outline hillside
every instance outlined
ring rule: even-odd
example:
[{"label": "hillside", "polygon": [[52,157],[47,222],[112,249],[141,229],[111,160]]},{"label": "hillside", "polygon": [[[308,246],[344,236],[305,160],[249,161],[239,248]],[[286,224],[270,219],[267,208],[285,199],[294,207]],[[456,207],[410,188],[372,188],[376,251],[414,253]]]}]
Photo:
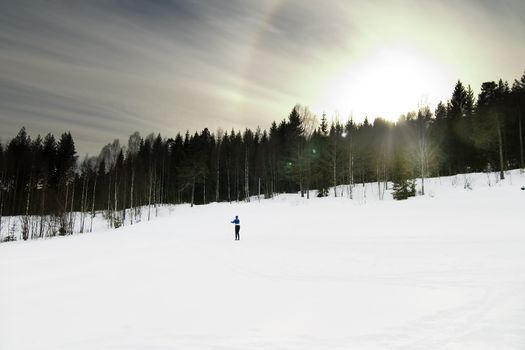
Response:
[{"label": "hillside", "polygon": [[[426,195],[399,202],[386,193],[383,201],[378,199],[377,183],[356,189],[354,201],[344,197],[307,200],[296,195],[281,195],[273,199],[234,204],[222,203],[203,206],[178,206],[155,220],[113,230],[42,240],[0,244],[0,349],[411,349],[524,349],[525,345],[525,237],[523,210],[525,201],[525,175],[513,170],[502,183],[494,175],[474,174],[427,180]],[[241,241],[234,241],[231,221],[236,214],[241,218]]]}]

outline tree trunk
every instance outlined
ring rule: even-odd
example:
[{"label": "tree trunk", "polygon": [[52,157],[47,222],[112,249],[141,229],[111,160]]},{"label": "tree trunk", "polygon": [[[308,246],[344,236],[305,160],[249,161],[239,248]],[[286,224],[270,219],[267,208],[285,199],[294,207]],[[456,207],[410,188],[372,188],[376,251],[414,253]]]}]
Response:
[{"label": "tree trunk", "polygon": [[108,192],[107,207],[107,211],[108,215],[110,218],[110,227],[113,227],[113,216],[111,210],[111,175],[109,175],[108,186]]},{"label": "tree trunk", "polygon": [[153,175],[152,170],[149,171],[150,177],[149,186],[148,203],[148,221],[150,221],[151,213],[151,197],[152,197]]},{"label": "tree trunk", "polygon": [[521,113],[519,116],[519,130],[520,156],[520,168],[524,169],[523,168],[525,167],[524,162],[524,151],[523,146],[522,127]]},{"label": "tree trunk", "polygon": [[245,193],[246,201],[248,202],[250,201],[249,188],[249,177],[248,154],[248,150],[246,147],[245,152]]},{"label": "tree trunk", "polygon": [[383,186],[382,195],[382,199],[384,199],[384,195],[386,191],[388,188],[388,179],[387,166],[385,161],[383,165],[384,166],[383,171],[383,181],[384,179]]},{"label": "tree trunk", "polygon": [[421,194],[424,195],[425,193],[425,183],[424,166],[422,162],[421,167],[421,183],[422,187]]},{"label": "tree trunk", "polygon": [[355,184],[354,175],[354,167],[353,158],[353,154],[351,155],[350,164],[350,168],[351,166],[350,173],[350,199],[353,199],[353,189]]},{"label": "tree trunk", "polygon": [[[161,177],[160,179],[156,177],[156,183],[155,181],[156,187],[156,193],[154,201],[155,205],[155,215],[157,218],[158,214],[158,207],[161,202],[161,194],[162,178],[162,174],[161,172]],[[158,181],[158,185],[157,183]]]},{"label": "tree trunk", "polygon": [[165,160],[163,157],[162,166],[162,174],[160,183],[159,188],[159,204],[161,205],[165,203],[165,189],[166,175],[166,171]]},{"label": "tree trunk", "polygon": [[376,174],[378,190],[378,199],[381,200],[381,193],[380,176],[380,167],[379,162],[376,167]]},{"label": "tree trunk", "polygon": [[203,175],[203,204],[206,204],[206,177],[207,176]]},{"label": "tree trunk", "polygon": [[116,166],[115,168],[115,172],[114,191],[114,209],[113,207],[114,212],[114,216],[118,216],[118,179],[118,170]]},{"label": "tree trunk", "polygon": [[122,175],[123,182],[122,191],[122,197],[121,208],[122,208],[120,216],[121,216],[121,223],[123,227],[125,224],[126,217],[127,213],[127,193],[128,195],[127,188],[127,178],[126,173],[123,168]]},{"label": "tree trunk", "polygon": [[134,185],[135,171],[133,167],[133,161],[131,165],[132,167],[131,181],[130,200],[130,219],[131,225],[133,224],[134,212],[133,193],[134,195]]},{"label": "tree trunk", "polygon": [[66,180],[66,187],[65,200],[63,210],[62,216],[61,229],[63,229],[62,235],[66,233],[67,225],[67,215],[68,201],[69,189],[69,185]]},{"label": "tree trunk", "polygon": [[73,180],[72,185],[72,192],[70,208],[69,229],[69,234],[73,234],[74,226],[73,214],[74,206],[75,187],[75,184]]},{"label": "tree trunk", "polygon": [[17,196],[18,185],[19,175],[19,170],[17,169],[16,175],[14,183],[13,192],[12,202],[10,216],[12,216],[17,215],[19,209],[18,205]]},{"label": "tree trunk", "polygon": [[27,240],[29,237],[29,212],[31,196],[32,180],[32,174],[30,174],[30,176],[28,186],[28,192],[26,202],[25,214],[24,225],[24,240]]},{"label": "tree trunk", "polygon": [[228,200],[231,204],[231,196],[230,179],[230,175],[229,166],[227,169],[227,188],[228,196]]},{"label": "tree trunk", "polygon": [[93,187],[92,202],[91,214],[90,227],[90,232],[92,232],[93,221],[95,214],[95,206],[96,190],[97,180],[97,176],[95,173],[95,178]]},{"label": "tree trunk", "polygon": [[504,178],[504,170],[503,151],[502,138],[501,127],[498,120],[497,125],[498,140],[499,148],[499,152],[500,172],[500,179],[503,180]]},{"label": "tree trunk", "polygon": [[194,196],[195,190],[196,176],[194,175],[192,180],[192,184],[191,199],[191,207],[193,207],[194,203]]},{"label": "tree trunk", "polygon": [[299,166],[299,185],[300,189],[301,197],[304,197],[304,193],[303,176],[303,163],[301,155],[301,147],[302,146],[298,145],[297,153],[297,157]]},{"label": "tree trunk", "polygon": [[354,177],[353,170],[354,172],[353,165],[353,157],[352,138],[350,141],[349,161],[349,198],[352,199],[353,199],[353,193]]},{"label": "tree trunk", "polygon": [[235,171],[235,186],[236,198],[236,202],[238,202],[240,198],[240,194],[239,173],[239,164],[236,164]]},{"label": "tree trunk", "polygon": [[79,233],[83,233],[84,225],[84,220],[85,208],[84,208],[86,192],[86,185],[87,173],[84,177],[82,185],[81,202],[80,212],[81,218]]},{"label": "tree trunk", "polygon": [[307,157],[307,164],[306,162],[307,167],[307,171],[306,188],[306,194],[308,200],[310,198],[309,194],[310,190],[311,174],[310,154],[308,152]]},{"label": "tree trunk", "polygon": [[[39,238],[43,238],[44,236],[43,231],[44,233],[44,225],[45,205],[46,194],[47,184],[47,178],[44,182],[42,190],[41,206],[40,223],[39,234]],[[0,212],[0,216],[1,218],[1,214]]]},{"label": "tree trunk", "polygon": [[218,147],[217,155],[216,178],[216,196],[215,201],[218,202],[219,202],[219,196],[220,190],[219,192],[220,178],[220,142],[219,140]]},{"label": "tree trunk", "polygon": [[[88,208],[89,208],[89,180],[90,180],[89,176],[87,176],[86,183],[85,193],[84,204],[84,210],[86,215],[84,216],[88,217],[87,216],[90,211]],[[83,224],[85,230],[85,219],[84,217]]]},{"label": "tree trunk", "polygon": [[[334,147],[333,164],[333,176],[334,192],[334,196],[337,197],[337,179],[336,175],[337,155],[337,142],[335,139],[334,143]],[[335,137],[337,137],[336,135]]]},{"label": "tree trunk", "polygon": [[32,180],[32,175],[30,175],[28,186],[28,192],[26,200],[25,216],[27,217],[29,215],[30,201],[31,196]]},{"label": "tree trunk", "polygon": [[424,195],[425,193],[425,154],[424,145],[421,145],[420,154],[420,167],[421,187],[421,194]]}]

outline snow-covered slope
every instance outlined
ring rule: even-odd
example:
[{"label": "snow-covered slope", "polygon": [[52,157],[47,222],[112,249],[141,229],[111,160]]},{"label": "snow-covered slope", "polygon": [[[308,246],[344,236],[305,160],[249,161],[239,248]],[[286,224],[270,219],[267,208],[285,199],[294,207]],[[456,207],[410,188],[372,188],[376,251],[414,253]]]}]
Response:
[{"label": "snow-covered slope", "polygon": [[[305,200],[296,195],[282,195],[273,199],[236,204],[213,204],[195,207],[177,206],[170,215],[117,230],[43,240],[0,244],[0,349],[401,349],[525,349],[525,191],[519,190],[525,183],[525,176],[514,170],[503,183],[482,174],[427,180],[426,195],[404,201],[378,200],[377,185],[371,184],[365,197],[357,191],[353,201],[345,197]],[[234,241],[232,220],[235,214],[241,218],[241,241]],[[464,190],[467,181],[473,190]]]}]

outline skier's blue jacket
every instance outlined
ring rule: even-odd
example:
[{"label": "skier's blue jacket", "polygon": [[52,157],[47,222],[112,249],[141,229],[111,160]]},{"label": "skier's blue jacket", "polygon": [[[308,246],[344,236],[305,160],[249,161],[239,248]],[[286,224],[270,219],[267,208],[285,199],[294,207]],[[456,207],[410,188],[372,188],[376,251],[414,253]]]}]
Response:
[{"label": "skier's blue jacket", "polygon": [[236,225],[240,225],[240,221],[237,217],[232,221],[230,222],[234,224]]}]

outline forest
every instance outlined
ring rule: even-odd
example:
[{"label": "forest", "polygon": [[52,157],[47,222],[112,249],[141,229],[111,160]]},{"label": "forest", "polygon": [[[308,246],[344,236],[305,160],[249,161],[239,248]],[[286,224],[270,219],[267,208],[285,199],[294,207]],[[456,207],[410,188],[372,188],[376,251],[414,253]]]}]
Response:
[{"label": "forest", "polygon": [[457,81],[449,100],[438,104],[434,111],[425,105],[402,116],[395,123],[377,117],[373,122],[356,123],[350,118],[345,122],[315,116],[307,107],[296,105],[285,119],[272,123],[269,129],[222,130],[179,133],[173,137],[157,134],[142,136],[135,131],[124,144],[117,139],[101,148],[99,156],[79,158],[71,133],[30,137],[23,126],[15,137],[0,145],[0,227],[7,224],[6,217],[20,216],[23,240],[72,234],[76,226],[79,232],[89,232],[94,214],[102,212],[111,227],[151,219],[159,205],[187,203],[194,205],[225,201],[248,201],[257,198],[270,198],[279,193],[299,193],[307,198],[313,193],[320,197],[329,195],[352,197],[352,188],[367,182],[377,182],[381,197],[393,182],[394,197],[402,199],[415,194],[414,181],[420,181],[423,195],[425,178],[472,172],[497,172],[502,179],[507,169],[524,168],[523,125],[525,110],[525,74],[511,84],[502,80],[483,83],[476,97],[471,87]]}]

